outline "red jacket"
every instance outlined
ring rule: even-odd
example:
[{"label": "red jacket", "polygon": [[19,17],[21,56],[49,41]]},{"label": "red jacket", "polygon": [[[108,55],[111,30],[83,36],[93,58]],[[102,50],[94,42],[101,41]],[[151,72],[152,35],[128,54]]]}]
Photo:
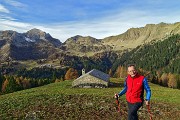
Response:
[{"label": "red jacket", "polygon": [[127,77],[126,81],[127,89],[126,96],[126,100],[131,103],[142,102],[143,100],[144,91],[143,82],[144,76],[137,74],[133,79],[129,74]]}]

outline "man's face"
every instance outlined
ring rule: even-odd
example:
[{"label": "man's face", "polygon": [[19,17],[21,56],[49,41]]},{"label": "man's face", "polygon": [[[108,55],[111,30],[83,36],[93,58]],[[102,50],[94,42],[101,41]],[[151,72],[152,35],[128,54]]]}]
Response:
[{"label": "man's face", "polygon": [[132,77],[136,77],[134,76],[138,73],[137,72],[134,66],[130,66],[129,68],[128,66],[128,74]]}]

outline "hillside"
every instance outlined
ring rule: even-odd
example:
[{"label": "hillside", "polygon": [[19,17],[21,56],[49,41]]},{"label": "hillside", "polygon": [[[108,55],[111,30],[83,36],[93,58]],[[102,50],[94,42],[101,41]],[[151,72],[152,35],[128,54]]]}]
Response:
[{"label": "hillside", "polygon": [[[101,119],[105,120],[108,119],[115,120],[120,118],[122,119],[126,119],[127,113],[127,105],[125,101],[125,97],[120,98],[121,110],[120,114],[116,110],[115,98],[113,98],[114,94],[120,91],[122,87],[113,87],[101,89],[79,89],[71,88],[72,81],[65,81],[63,82],[55,83],[51,84],[41,87],[25,90],[4,95],[0,95],[0,118],[4,120],[15,119],[42,119],[46,120],[53,119],[68,119],[72,120],[87,119]],[[160,119],[167,120],[169,119],[174,120],[178,120],[180,116],[180,100],[179,102],[180,95],[180,91],[173,89],[161,87],[157,85],[150,84],[152,91],[151,107],[151,111],[153,115],[153,119],[157,120]],[[149,117],[145,105],[144,108],[141,108],[139,114],[140,119],[146,120],[150,118]],[[117,83],[118,86],[122,86],[124,80],[111,79],[111,81]]]},{"label": "hillside", "polygon": [[[121,57],[122,54],[133,49],[138,46],[142,45],[147,45],[153,42],[158,42],[159,40],[163,40],[174,34],[179,33],[179,29],[180,23],[169,24],[163,23],[159,24],[150,24],[140,28],[132,28],[128,30],[124,33],[116,36],[113,36],[102,39],[97,39],[90,36],[86,36],[86,37],[78,35],[67,39],[63,44],[57,39],[54,38],[49,34],[45,32],[38,29],[34,29],[30,30],[25,33],[19,33],[15,31],[9,31],[11,30],[4,31],[0,31],[0,60],[2,64],[10,64],[17,68],[21,67],[30,68],[37,67],[43,65],[50,64],[53,66],[60,68],[72,65],[76,65],[77,62],[80,66],[84,66],[84,62],[83,57],[89,60],[92,64],[97,63],[97,60],[106,67],[106,72],[112,65],[115,59]],[[113,53],[113,57],[108,58],[107,55]],[[172,66],[178,62],[172,62]],[[47,62],[38,62],[43,60]],[[178,57],[174,58],[178,60]],[[107,57],[104,57],[105,54]],[[17,64],[14,66],[13,64]],[[14,63],[10,62],[13,61]],[[98,65],[93,65],[96,66]]]},{"label": "hillside", "polygon": [[72,37],[66,40],[61,47],[64,51],[67,51],[72,54],[78,56],[91,56],[97,53],[103,52],[109,50],[113,49],[112,48],[111,46],[107,45],[103,45],[101,40],[94,38],[90,36],[83,37],[83,36],[78,35],[73,37]]},{"label": "hillside", "polygon": [[122,58],[117,59],[115,63],[114,61],[113,67],[114,69],[117,68],[118,65],[126,65],[129,63],[133,63],[137,65],[139,67],[149,71],[154,72],[159,70],[163,72],[169,73],[175,73],[180,74],[180,35],[172,35],[172,36],[164,40],[165,41],[152,42],[143,46],[139,46],[132,50],[125,53],[120,57]]},{"label": "hillside", "polygon": [[89,57],[99,53],[112,51],[115,52],[120,56],[124,51],[133,49],[138,46],[148,44],[153,41],[156,42],[161,40],[162,41],[170,36],[174,34],[180,34],[180,22],[172,24],[163,23],[155,24],[147,24],[146,26],[138,28],[130,28],[124,33],[114,36],[106,37],[108,38],[99,39],[89,36],[83,36],[77,35],[73,37],[69,38],[63,43],[59,40],[55,38],[53,38],[50,34],[35,28],[24,33],[19,33],[15,31],[8,30],[4,31],[0,31],[0,57],[2,62],[6,61],[9,57],[14,60],[27,60],[48,59],[57,58],[56,56],[63,53],[70,56],[80,56],[78,57],[87,56]]},{"label": "hillside", "polygon": [[63,42],[63,48],[73,55],[82,56],[86,55],[87,56],[91,56],[95,54],[95,53],[99,53],[105,51],[115,51],[118,53],[123,51],[127,49],[132,49],[138,47],[136,46],[147,44],[151,42],[152,41],[156,41],[163,40],[170,36],[174,34],[180,34],[180,22],[176,22],[178,23],[170,24],[166,23],[152,24],[147,24],[146,26],[138,28],[132,28],[128,29],[125,33],[119,34],[120,35],[111,36],[101,39],[97,39],[89,36],[85,37],[77,35],[66,40],[64,44]]},{"label": "hillside", "polygon": [[174,34],[180,34],[180,22],[176,22],[178,23],[170,24],[165,23],[153,24],[148,24],[144,27],[136,28],[132,28],[128,29],[125,33],[119,35],[113,36],[108,37],[103,39],[104,45],[108,45],[113,46],[113,50],[122,50],[130,48],[134,48],[140,45],[146,44],[152,41],[156,41],[163,40],[168,37]]}]

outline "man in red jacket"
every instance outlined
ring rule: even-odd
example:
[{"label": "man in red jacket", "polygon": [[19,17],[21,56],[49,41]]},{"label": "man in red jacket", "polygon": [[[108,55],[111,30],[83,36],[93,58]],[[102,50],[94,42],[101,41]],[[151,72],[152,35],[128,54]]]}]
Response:
[{"label": "man in red jacket", "polygon": [[124,83],[124,88],[119,94],[115,94],[115,97],[120,96],[121,96],[126,93],[126,98],[128,105],[129,110],[128,113],[128,120],[138,120],[138,116],[137,113],[138,109],[142,106],[144,99],[144,88],[146,92],[146,97],[145,101],[146,105],[149,105],[150,103],[151,92],[150,88],[148,84],[147,78],[137,73],[136,68],[135,70],[135,65],[131,65],[133,64],[129,65],[128,66],[128,75]]}]

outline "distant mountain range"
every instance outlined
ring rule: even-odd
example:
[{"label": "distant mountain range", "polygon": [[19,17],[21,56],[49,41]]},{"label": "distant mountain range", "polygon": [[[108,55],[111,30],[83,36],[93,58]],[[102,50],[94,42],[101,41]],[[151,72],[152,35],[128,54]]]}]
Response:
[{"label": "distant mountain range", "polygon": [[144,27],[138,28],[131,28],[124,33],[116,36],[112,36],[102,39],[97,39],[90,36],[82,36],[78,35],[70,38],[68,39],[63,43],[59,40],[54,38],[49,34],[45,32],[38,29],[34,29],[30,30],[25,33],[19,33],[15,31],[8,30],[4,31],[0,31],[0,61],[4,61],[10,58],[14,60],[27,60],[48,59],[49,57],[53,58],[54,55],[56,59],[59,54],[65,54],[71,56],[97,56],[97,52],[99,54],[103,54],[106,52],[113,52],[117,54],[117,55],[121,55],[123,51],[128,50],[130,50],[137,47],[137,46],[142,45],[161,40],[163,40],[168,37],[174,34],[180,34],[180,22],[176,22],[178,23],[170,24],[165,23],[153,24],[148,24]]}]

